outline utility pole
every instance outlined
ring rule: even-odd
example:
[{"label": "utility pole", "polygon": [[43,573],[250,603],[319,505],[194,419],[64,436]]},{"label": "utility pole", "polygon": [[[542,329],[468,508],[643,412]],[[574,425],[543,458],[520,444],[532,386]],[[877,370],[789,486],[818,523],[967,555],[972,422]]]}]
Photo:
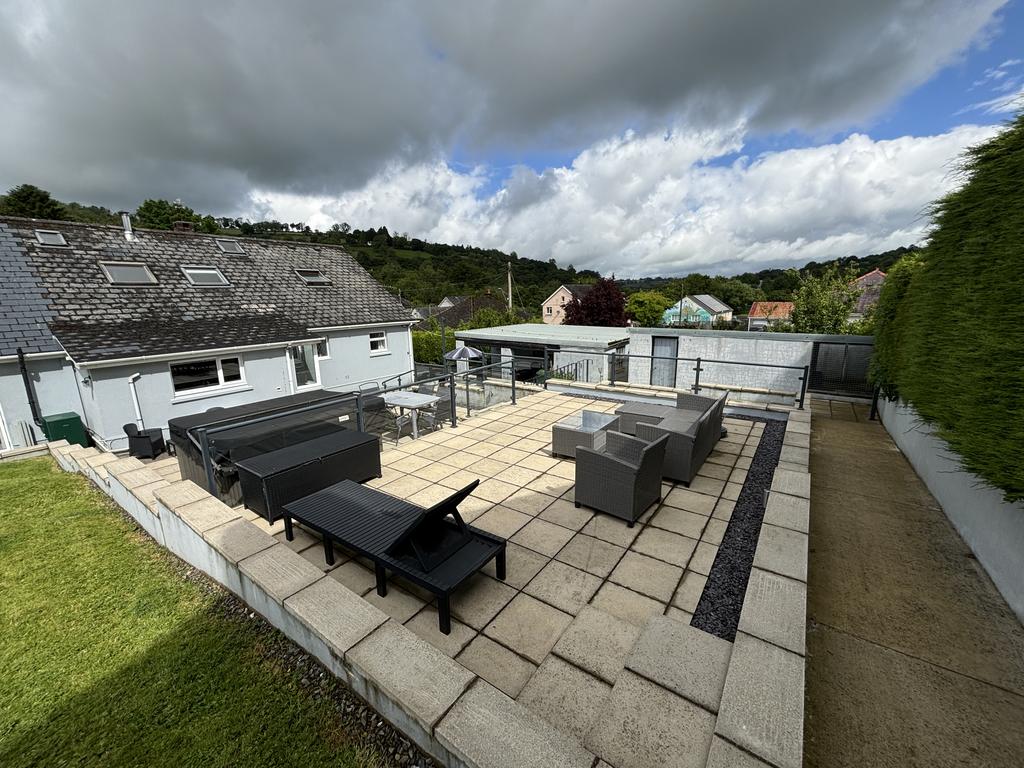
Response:
[{"label": "utility pole", "polygon": [[507,264],[507,301],[509,314],[511,314],[513,308],[512,299],[512,269],[511,260]]}]

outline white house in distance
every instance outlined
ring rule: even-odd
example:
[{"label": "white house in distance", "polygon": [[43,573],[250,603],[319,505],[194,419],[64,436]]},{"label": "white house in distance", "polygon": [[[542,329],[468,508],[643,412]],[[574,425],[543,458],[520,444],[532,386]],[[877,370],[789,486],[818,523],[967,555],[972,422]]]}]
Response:
[{"label": "white house in distance", "polygon": [[794,306],[793,302],[787,301],[759,301],[752,303],[748,314],[747,325],[747,331],[760,331],[767,330],[773,325],[790,320]]},{"label": "white house in distance", "polygon": [[340,247],[317,244],[222,237],[186,232],[132,230],[129,219],[123,227],[0,217],[0,449],[27,445],[41,438],[16,353],[23,349],[31,388],[42,416],[71,412],[80,415],[87,431],[99,445],[116,450],[126,446],[123,425],[134,422],[147,428],[166,427],[169,418],[319,389],[353,391],[366,382],[380,382],[412,369],[411,314]]},{"label": "white house in distance", "polygon": [[681,323],[690,324],[697,324],[710,327],[719,321],[730,322],[733,316],[733,309],[714,296],[706,294],[688,295],[664,311],[662,323],[667,326],[676,325]]},{"label": "white house in distance", "polygon": [[566,284],[561,286],[542,303],[542,318],[544,323],[552,325],[558,325],[563,323],[565,317],[564,306],[574,298],[582,299],[592,289],[593,285],[583,284]]}]

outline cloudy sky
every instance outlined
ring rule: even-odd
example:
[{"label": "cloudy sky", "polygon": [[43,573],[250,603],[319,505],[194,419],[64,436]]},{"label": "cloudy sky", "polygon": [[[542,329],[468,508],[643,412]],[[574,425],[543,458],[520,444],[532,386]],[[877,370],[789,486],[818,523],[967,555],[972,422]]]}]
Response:
[{"label": "cloudy sky", "polygon": [[470,243],[629,276],[705,271],[725,274],[851,254],[865,254],[919,241],[927,228],[926,205],[958,182],[955,161],[962,149],[994,134],[1024,97],[1024,0],[957,0],[630,0],[293,0],[176,0],[0,0],[0,188],[30,181],[65,199],[133,209],[145,197],[179,198],[202,212],[304,222],[322,228],[343,221],[360,228],[383,226],[429,240]]}]

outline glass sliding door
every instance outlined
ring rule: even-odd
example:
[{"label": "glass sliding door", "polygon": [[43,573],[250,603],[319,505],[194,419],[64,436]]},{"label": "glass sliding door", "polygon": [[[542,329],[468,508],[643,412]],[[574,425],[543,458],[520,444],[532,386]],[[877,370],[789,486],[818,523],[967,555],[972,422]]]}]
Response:
[{"label": "glass sliding door", "polygon": [[316,361],[316,344],[308,344],[291,348],[291,352],[296,386],[300,388],[318,385],[318,379]]}]

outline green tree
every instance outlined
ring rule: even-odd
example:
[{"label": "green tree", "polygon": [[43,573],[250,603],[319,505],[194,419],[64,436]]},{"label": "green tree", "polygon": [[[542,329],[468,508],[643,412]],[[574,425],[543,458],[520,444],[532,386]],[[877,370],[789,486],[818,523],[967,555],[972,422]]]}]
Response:
[{"label": "green tree", "polygon": [[625,310],[626,298],[613,280],[602,278],[596,281],[590,291],[581,299],[574,297],[565,307],[565,324],[572,325],[615,327],[625,327],[628,323]]},{"label": "green tree", "polygon": [[841,273],[837,265],[832,265],[819,276],[804,276],[793,296],[794,307],[791,319],[793,330],[800,333],[838,334],[844,333],[847,328],[849,316],[855,306],[859,293],[858,289],[851,282],[855,276],[851,273]]},{"label": "green tree", "polygon": [[507,311],[502,311],[488,307],[484,307],[476,311],[467,322],[463,323],[461,329],[472,329],[493,327],[518,323],[519,321],[515,314]]},{"label": "green tree", "polygon": [[190,208],[179,202],[171,202],[160,199],[147,199],[138,208],[135,214],[136,224],[143,228],[168,230],[172,229],[175,222],[182,221],[201,223],[203,218]]},{"label": "green tree", "polygon": [[664,311],[674,304],[672,299],[657,291],[642,291],[629,296],[626,303],[626,314],[641,327],[656,327],[661,325]]},{"label": "green tree", "polygon": [[898,396],[897,376],[902,364],[901,353],[905,346],[902,327],[897,322],[898,310],[909,288],[912,278],[924,263],[918,251],[908,253],[890,267],[882,287],[878,302],[874,309],[875,333],[874,352],[872,356],[870,376],[873,383],[878,386],[885,397],[892,399]]},{"label": "green tree", "polygon": [[46,219],[65,219],[67,211],[64,205],[53,198],[49,192],[30,184],[22,184],[9,190],[7,194],[0,198],[0,213],[11,216]]}]

